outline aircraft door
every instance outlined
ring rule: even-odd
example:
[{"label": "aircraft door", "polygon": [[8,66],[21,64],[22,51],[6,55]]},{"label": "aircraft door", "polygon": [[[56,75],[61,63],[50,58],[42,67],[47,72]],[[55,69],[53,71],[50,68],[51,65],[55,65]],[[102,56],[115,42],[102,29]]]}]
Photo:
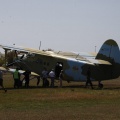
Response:
[{"label": "aircraft door", "polygon": [[63,68],[63,63],[61,62],[57,62],[55,68],[55,72],[56,78],[59,78],[59,75],[61,71]]}]

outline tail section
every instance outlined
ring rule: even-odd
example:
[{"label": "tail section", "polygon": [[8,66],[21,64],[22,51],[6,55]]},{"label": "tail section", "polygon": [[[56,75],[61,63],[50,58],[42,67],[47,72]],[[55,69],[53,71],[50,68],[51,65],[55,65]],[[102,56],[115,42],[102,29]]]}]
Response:
[{"label": "tail section", "polygon": [[[101,48],[100,49],[95,59],[98,59],[107,61],[111,63],[112,64],[111,69],[111,73],[110,74],[111,78],[116,78],[120,76],[120,51],[118,45],[114,40],[110,39],[106,41],[105,41]],[[107,71],[109,71],[108,68]]]},{"label": "tail section", "polygon": [[114,40],[110,39],[106,41],[105,41],[101,48],[100,49],[96,57],[96,59],[99,59],[109,61],[111,63],[116,63],[120,64],[120,51],[118,45]]}]

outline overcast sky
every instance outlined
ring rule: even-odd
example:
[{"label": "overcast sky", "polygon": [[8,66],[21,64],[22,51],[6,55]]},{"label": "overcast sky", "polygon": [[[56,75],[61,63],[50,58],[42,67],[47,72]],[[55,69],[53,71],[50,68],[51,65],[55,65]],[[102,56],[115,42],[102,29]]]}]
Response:
[{"label": "overcast sky", "polygon": [[108,39],[112,39],[116,40],[120,47],[120,0],[0,0],[0,44],[12,45],[30,47],[34,48],[39,49],[39,45],[41,40],[41,49],[46,49],[50,48],[54,50],[61,51],[88,52],[95,52],[95,45],[98,51],[99,50],[104,41]]}]

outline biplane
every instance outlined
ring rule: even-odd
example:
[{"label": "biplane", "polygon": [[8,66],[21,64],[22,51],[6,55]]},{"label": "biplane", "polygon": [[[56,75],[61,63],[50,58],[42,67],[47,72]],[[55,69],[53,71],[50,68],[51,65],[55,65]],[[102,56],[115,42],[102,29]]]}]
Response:
[{"label": "biplane", "polygon": [[[49,71],[52,69],[56,70],[55,71],[56,78],[58,78],[61,70],[65,71],[64,72],[64,80],[69,81],[77,81],[85,82],[87,78],[86,79],[87,74],[87,70],[90,66],[91,70],[91,80],[94,81],[98,81],[99,85],[100,84],[102,80],[108,80],[118,78],[120,75],[120,51],[118,45],[115,40],[110,39],[106,41],[105,41],[97,54],[89,53],[82,53],[68,52],[64,52],[60,51],[58,52],[50,51],[38,50],[30,48],[21,47],[13,46],[0,45],[5,51],[5,55],[6,56],[8,51],[10,50],[15,52],[16,53],[16,57],[14,61],[12,63],[6,64],[6,67],[10,67],[13,65],[17,67],[22,70],[28,70],[32,72],[37,75],[40,75],[41,77],[41,74],[44,68],[45,68]],[[5,57],[5,61],[7,61],[6,58],[7,57]]]}]

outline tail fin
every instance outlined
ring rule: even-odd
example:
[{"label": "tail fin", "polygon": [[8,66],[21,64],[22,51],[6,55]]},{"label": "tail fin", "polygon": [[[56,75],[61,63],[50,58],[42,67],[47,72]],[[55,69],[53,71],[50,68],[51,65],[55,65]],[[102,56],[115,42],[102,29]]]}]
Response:
[{"label": "tail fin", "polygon": [[99,59],[108,61],[113,64],[113,63],[117,63],[120,64],[120,51],[118,45],[114,40],[110,39],[106,41],[105,41],[101,48],[100,49],[96,57],[96,59]]},{"label": "tail fin", "polygon": [[107,73],[108,71],[110,79],[112,79],[116,78],[120,76],[120,51],[118,45],[114,40],[110,39],[106,41],[105,42],[102,46],[97,55],[96,58],[97,59],[108,61],[113,65],[109,66],[111,67],[109,68],[106,66],[103,67],[103,71],[105,71],[105,68]]}]

